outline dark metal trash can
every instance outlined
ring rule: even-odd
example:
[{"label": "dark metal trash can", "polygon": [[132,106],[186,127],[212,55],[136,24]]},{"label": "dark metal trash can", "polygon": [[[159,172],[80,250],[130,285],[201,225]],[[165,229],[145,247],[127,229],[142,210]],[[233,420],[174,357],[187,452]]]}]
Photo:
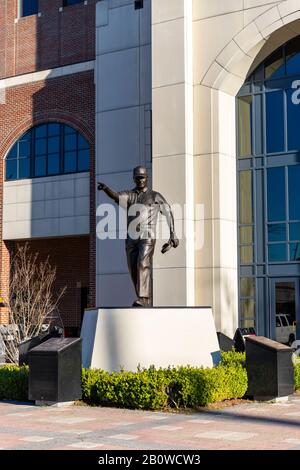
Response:
[{"label": "dark metal trash can", "polygon": [[234,347],[237,352],[244,352],[245,350],[245,338],[250,335],[256,335],[255,329],[252,327],[245,328],[247,327],[243,328],[238,328],[235,333],[233,340],[234,344]]},{"label": "dark metal trash can", "polygon": [[217,332],[217,334],[220,350],[226,352],[232,351],[232,350],[234,346],[234,341],[229,337],[221,332]]},{"label": "dark metal trash can", "polygon": [[280,343],[261,336],[248,336],[246,339],[246,368],[248,376],[248,386],[247,395],[255,399],[268,400],[276,398],[288,396],[294,392],[294,373],[292,361],[292,349]]},{"label": "dark metal trash can", "polygon": [[81,379],[82,356],[81,355],[81,338],[52,338],[47,341],[30,350],[29,355],[29,400],[45,401],[50,402],[64,402],[77,400],[82,398]]}]

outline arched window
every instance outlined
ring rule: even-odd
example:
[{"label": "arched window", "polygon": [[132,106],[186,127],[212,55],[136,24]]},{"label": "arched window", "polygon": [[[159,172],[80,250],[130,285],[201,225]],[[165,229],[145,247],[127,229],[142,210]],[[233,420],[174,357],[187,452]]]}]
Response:
[{"label": "arched window", "polygon": [[88,141],[77,131],[73,128],[67,125],[58,123],[46,123],[32,128],[23,135],[14,145],[9,152],[6,158],[6,181],[55,175],[89,171],[90,149]]},{"label": "arched window", "polygon": [[238,95],[237,103],[238,109],[238,184],[239,200],[238,221],[240,292],[240,326],[245,327],[255,326],[260,334],[288,343],[291,338],[280,339],[277,329],[281,324],[281,313],[284,321],[300,322],[300,199],[299,195],[300,175],[300,35],[283,45],[263,61],[246,80]]}]

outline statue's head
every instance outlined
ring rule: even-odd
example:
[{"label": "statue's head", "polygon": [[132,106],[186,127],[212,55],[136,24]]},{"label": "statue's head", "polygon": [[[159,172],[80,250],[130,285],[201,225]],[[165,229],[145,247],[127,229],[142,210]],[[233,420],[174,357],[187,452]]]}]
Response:
[{"label": "statue's head", "polygon": [[138,166],[134,168],[133,173],[133,178],[136,185],[138,189],[144,189],[147,185],[148,175],[147,177],[147,172],[146,168],[141,166]]}]

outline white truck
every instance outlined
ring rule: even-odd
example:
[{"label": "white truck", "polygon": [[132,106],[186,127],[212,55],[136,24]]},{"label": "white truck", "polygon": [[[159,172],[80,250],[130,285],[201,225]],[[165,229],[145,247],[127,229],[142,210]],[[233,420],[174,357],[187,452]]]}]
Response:
[{"label": "white truck", "polygon": [[295,340],[296,336],[296,323],[289,314],[279,313],[280,314],[276,314],[276,341],[277,341],[281,343],[288,344],[290,347]]}]

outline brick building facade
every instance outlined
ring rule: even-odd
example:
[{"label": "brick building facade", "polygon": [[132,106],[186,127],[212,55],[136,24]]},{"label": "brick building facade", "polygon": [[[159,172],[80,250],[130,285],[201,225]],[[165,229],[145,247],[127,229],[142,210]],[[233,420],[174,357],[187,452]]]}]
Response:
[{"label": "brick building facade", "polygon": [[[95,95],[94,72],[95,46],[95,0],[90,0],[67,6],[63,0],[39,0],[37,13],[22,17],[23,2],[18,0],[3,0],[0,13],[0,83],[5,92],[0,108],[0,174],[3,182],[0,186],[0,229],[2,234],[0,247],[1,267],[1,295],[5,297],[9,280],[10,257],[17,245],[28,242],[33,251],[39,253],[41,260],[49,255],[51,264],[57,267],[57,278],[55,288],[67,286],[66,293],[60,305],[60,311],[67,334],[77,334],[80,326],[83,307],[95,305],[95,202],[94,198],[95,180]],[[28,130],[37,128],[48,123],[54,123],[70,127],[89,143],[89,171],[75,173],[74,169],[49,176],[28,173],[25,180],[13,177],[8,181],[5,167],[6,157],[14,146]],[[6,308],[0,308],[0,321],[7,322]],[[48,137],[45,161],[49,162],[50,142]],[[80,152],[77,148],[77,160]],[[17,225],[22,231],[16,230]]]}]

